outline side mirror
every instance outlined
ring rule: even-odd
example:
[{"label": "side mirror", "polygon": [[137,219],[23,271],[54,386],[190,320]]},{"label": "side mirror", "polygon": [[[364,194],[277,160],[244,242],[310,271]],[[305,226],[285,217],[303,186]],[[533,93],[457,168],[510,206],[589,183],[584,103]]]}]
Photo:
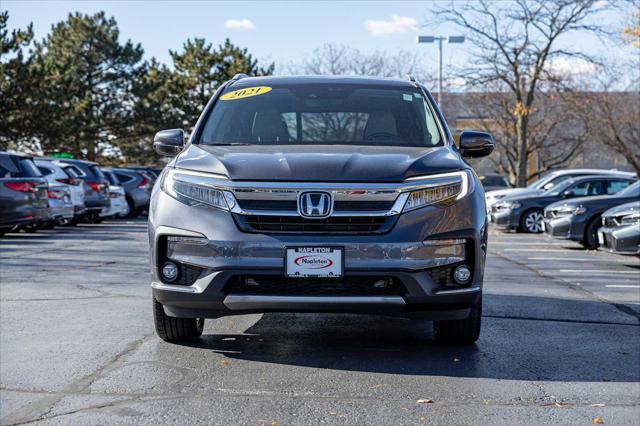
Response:
[{"label": "side mirror", "polygon": [[481,157],[489,155],[494,150],[495,146],[494,139],[489,133],[477,131],[464,131],[460,134],[459,141],[459,147],[461,155],[465,157]]},{"label": "side mirror", "polygon": [[174,156],[182,150],[184,145],[184,131],[181,129],[171,129],[167,130],[158,131],[154,137],[154,149],[158,154],[166,156]]},{"label": "side mirror", "polygon": [[571,198],[575,196],[575,194],[574,192],[570,190],[567,190],[562,193],[563,198]]}]

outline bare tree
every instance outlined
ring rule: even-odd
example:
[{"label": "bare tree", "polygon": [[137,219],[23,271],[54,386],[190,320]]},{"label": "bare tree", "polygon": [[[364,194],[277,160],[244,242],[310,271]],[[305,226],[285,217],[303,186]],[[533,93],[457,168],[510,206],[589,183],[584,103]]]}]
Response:
[{"label": "bare tree", "polygon": [[[575,110],[580,116],[594,144],[608,149],[623,156],[634,169],[640,175],[640,92],[636,84],[637,79],[625,82],[625,78],[633,73],[633,68],[624,72],[625,67],[621,69],[610,64],[600,69],[593,91],[583,91],[582,101],[575,105]],[[588,87],[594,87],[594,82],[590,81]]]},{"label": "bare tree", "polygon": [[518,186],[526,186],[527,180],[531,175],[528,171],[528,162],[535,150],[536,143],[531,140],[530,127],[538,96],[544,90],[546,82],[556,82],[557,76],[553,75],[551,64],[556,58],[565,57],[593,60],[588,54],[558,47],[558,39],[566,34],[577,31],[605,34],[605,30],[593,19],[600,11],[596,0],[519,0],[511,2],[493,2],[482,0],[470,3],[451,3],[446,6],[439,5],[434,12],[439,20],[456,24],[468,33],[468,38],[475,47],[470,64],[461,75],[471,87],[496,86],[509,97],[508,106],[514,121],[513,126],[515,153],[513,170]]},{"label": "bare tree", "polygon": [[402,77],[411,74],[424,81],[431,81],[430,75],[426,71],[424,66],[425,62],[423,56],[407,50],[399,50],[393,53],[379,50],[371,52],[364,52],[358,49],[343,45],[327,44],[314,50],[299,62],[289,64],[285,69],[288,73],[297,74],[320,75],[345,75],[391,77]]}]

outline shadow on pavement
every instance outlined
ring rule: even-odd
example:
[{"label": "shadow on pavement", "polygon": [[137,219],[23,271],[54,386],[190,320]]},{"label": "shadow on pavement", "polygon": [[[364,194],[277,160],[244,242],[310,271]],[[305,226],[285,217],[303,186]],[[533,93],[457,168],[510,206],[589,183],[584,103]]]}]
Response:
[{"label": "shadow on pavement", "polygon": [[[242,334],[205,334],[193,348],[208,349],[234,359],[327,369],[414,375],[473,377],[515,380],[640,382],[640,351],[639,326],[632,324],[583,323],[576,321],[532,317],[535,312],[523,312],[524,319],[492,316],[483,318],[483,332],[476,345],[464,347],[438,345],[432,339],[430,322],[371,316],[272,313],[266,314]],[[602,309],[605,305],[596,301],[562,300],[565,311],[588,314],[590,310]],[[549,298],[491,295],[491,299],[530,299],[526,303],[545,304]],[[515,304],[517,300],[493,300],[497,304]]]}]

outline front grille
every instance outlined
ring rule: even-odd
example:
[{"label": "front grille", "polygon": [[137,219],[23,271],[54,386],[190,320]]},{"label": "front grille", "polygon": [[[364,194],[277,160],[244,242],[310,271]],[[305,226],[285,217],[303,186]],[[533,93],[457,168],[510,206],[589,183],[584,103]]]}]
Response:
[{"label": "front grille", "polygon": [[324,219],[309,219],[298,216],[245,215],[234,215],[242,229],[251,232],[284,233],[311,233],[334,234],[372,234],[385,232],[389,230],[398,217],[370,216],[331,217]]},{"label": "front grille", "polygon": [[367,296],[404,295],[406,291],[404,286],[398,279],[391,277],[380,277],[360,276],[329,279],[311,278],[290,278],[279,276],[236,276],[227,283],[224,290],[226,294],[264,295],[297,296]]},{"label": "front grille", "polygon": [[[242,209],[251,210],[293,211],[297,211],[297,200],[257,200],[237,199],[238,204]],[[394,204],[395,200],[389,201],[334,201],[334,212],[349,211],[389,211]]]}]

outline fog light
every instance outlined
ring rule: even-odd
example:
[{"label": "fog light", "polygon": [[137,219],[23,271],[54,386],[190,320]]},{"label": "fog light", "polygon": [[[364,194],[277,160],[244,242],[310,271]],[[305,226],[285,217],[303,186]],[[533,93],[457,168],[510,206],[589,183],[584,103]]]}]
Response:
[{"label": "fog light", "polygon": [[176,280],[178,276],[179,270],[178,271],[178,266],[172,262],[167,262],[162,266],[161,273],[161,274],[164,280],[168,282],[172,282]]},{"label": "fog light", "polygon": [[466,265],[461,265],[454,269],[453,277],[456,282],[457,283],[463,285],[461,284],[466,284],[470,281],[471,277],[471,272],[470,268]]}]

